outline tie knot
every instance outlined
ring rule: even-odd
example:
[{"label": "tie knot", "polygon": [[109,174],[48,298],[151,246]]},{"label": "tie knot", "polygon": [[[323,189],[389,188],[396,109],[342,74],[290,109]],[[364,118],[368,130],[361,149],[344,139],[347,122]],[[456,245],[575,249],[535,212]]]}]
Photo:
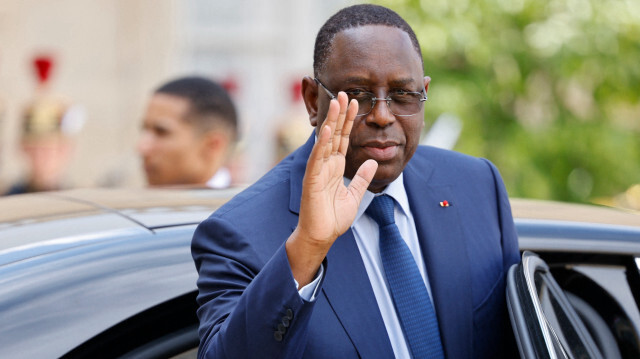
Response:
[{"label": "tie knot", "polygon": [[373,218],[380,227],[390,224],[395,223],[394,216],[394,199],[387,195],[382,195],[375,197],[365,212],[366,213]]}]

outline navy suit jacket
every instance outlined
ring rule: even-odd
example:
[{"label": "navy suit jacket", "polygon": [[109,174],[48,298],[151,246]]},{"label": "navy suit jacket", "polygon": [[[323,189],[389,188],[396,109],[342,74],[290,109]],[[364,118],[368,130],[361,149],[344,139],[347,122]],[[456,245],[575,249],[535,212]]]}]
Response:
[{"label": "navy suit jacket", "polygon": [[[351,229],[337,239],[325,259],[325,273],[314,302],[302,300],[295,287],[284,244],[297,224],[305,166],[314,141],[312,136],[307,143],[285,159],[256,183],[232,199],[201,224],[193,235],[192,252],[198,271],[200,338],[199,357],[214,358],[393,358],[393,351]],[[513,339],[506,315],[505,292],[505,275],[510,265],[519,261],[518,246],[508,198],[499,173],[489,161],[435,148],[420,146],[405,168],[404,181],[429,277],[446,358],[495,358],[512,356],[501,352],[505,346],[511,349]],[[450,205],[442,208],[439,203],[446,200]]]}]

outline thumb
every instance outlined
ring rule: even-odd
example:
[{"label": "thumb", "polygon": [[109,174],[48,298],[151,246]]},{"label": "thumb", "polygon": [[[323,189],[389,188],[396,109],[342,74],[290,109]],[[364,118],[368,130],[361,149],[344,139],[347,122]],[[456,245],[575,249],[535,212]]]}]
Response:
[{"label": "thumb", "polygon": [[354,195],[358,202],[362,199],[378,168],[378,163],[372,159],[367,159],[360,167],[350,183],[348,189],[348,191]]}]

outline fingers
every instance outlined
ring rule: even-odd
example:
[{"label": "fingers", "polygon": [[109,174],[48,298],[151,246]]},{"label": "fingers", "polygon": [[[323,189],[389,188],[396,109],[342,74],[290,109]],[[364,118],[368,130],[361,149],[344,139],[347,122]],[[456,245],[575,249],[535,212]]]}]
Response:
[{"label": "fingers", "polygon": [[369,159],[362,164],[356,173],[348,187],[348,191],[353,194],[359,203],[364,195],[376,172],[378,167],[378,163],[374,159]]},{"label": "fingers", "polygon": [[348,126],[347,139],[349,135],[353,119],[357,113],[357,104],[355,110],[348,104],[348,96],[343,92],[338,92],[337,101],[331,100],[327,116],[322,125],[323,127],[327,126],[332,129],[330,141],[331,146],[323,150],[326,157],[333,153],[337,153],[339,150],[342,154],[346,154],[346,150],[340,151],[343,148],[345,124]]},{"label": "fingers", "polygon": [[308,160],[306,172],[307,173],[312,176],[316,176],[321,172],[325,158],[325,149],[332,146],[328,145],[331,135],[331,128],[326,125],[323,125],[318,136],[317,142],[313,147]]},{"label": "fingers", "polygon": [[339,140],[339,144],[338,151],[346,156],[347,148],[348,150],[350,132],[353,126],[354,121],[358,111],[358,101],[354,99],[349,103],[346,115],[344,125],[341,132],[341,137]]},{"label": "fingers", "polygon": [[320,173],[322,166],[322,161],[326,160],[333,154],[340,153],[345,156],[349,141],[349,137],[358,108],[357,101],[353,100],[348,105],[348,96],[343,92],[339,92],[337,100],[331,100],[325,121],[323,123],[318,135],[318,140],[314,147],[310,156],[307,171],[312,174]]},{"label": "fingers", "polygon": [[335,153],[337,152],[340,146],[341,140],[341,136],[343,132],[343,128],[345,123],[345,118],[347,114],[348,100],[347,95],[343,92],[339,92],[337,98],[339,106],[339,111],[335,128],[332,138],[332,152]]},{"label": "fingers", "polygon": [[329,145],[323,147],[323,153],[325,158],[328,158],[331,154],[333,150],[333,134],[337,125],[337,121],[339,114],[340,110],[340,106],[338,101],[331,100],[329,106],[326,118],[322,125],[322,130],[327,127],[331,129],[330,134],[328,141]]}]

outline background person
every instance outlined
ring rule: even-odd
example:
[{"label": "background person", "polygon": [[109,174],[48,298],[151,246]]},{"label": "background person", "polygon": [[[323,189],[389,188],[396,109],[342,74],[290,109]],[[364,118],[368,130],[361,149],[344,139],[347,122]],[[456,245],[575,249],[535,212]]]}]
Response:
[{"label": "background person", "polygon": [[27,168],[25,177],[8,188],[5,194],[9,195],[45,191],[58,190],[66,188],[65,179],[65,174],[74,152],[76,137],[84,125],[85,115],[83,107],[77,104],[73,105],[68,100],[61,96],[51,92],[48,85],[54,65],[53,57],[43,55],[34,58],[33,63],[38,83],[34,97],[27,105],[23,113],[20,140],[20,148],[25,157]]},{"label": "background person", "polygon": [[424,75],[420,46],[410,26],[392,10],[372,5],[358,5],[341,10],[324,24],[317,35],[314,56],[314,78],[304,77],[301,88],[311,124],[317,128],[307,142],[261,179],[202,222],[193,236],[192,252],[199,275],[200,358],[252,358],[275,357],[300,358],[515,358],[514,346],[505,303],[505,273],[519,258],[517,239],[506,191],[496,168],[488,161],[441,149],[417,145],[424,125],[424,105],[431,78]]},{"label": "background person", "polygon": [[236,109],[227,91],[218,83],[202,77],[183,77],[166,83],[158,88],[150,98],[143,121],[143,129],[137,147],[143,161],[147,182],[151,186],[196,185],[217,188],[224,188],[230,186],[232,180],[231,175],[224,166],[238,138],[238,122]]}]

